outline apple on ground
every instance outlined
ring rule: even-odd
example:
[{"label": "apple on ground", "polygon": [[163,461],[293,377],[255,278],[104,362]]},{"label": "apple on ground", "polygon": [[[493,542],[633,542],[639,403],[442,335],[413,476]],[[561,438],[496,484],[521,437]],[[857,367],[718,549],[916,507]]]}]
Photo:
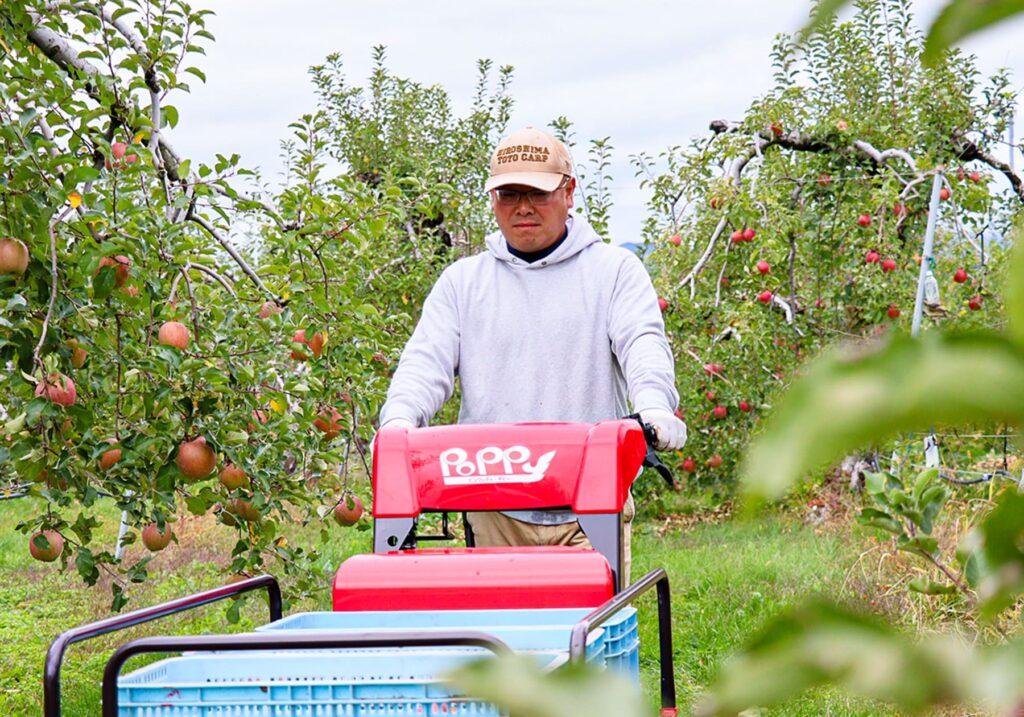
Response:
[{"label": "apple on ground", "polygon": [[216,455],[212,449],[207,443],[204,437],[200,436],[191,441],[185,441],[180,444],[176,458],[176,463],[182,475],[191,480],[196,480],[206,477],[216,468]]},{"label": "apple on ground", "polygon": [[169,523],[165,523],[163,532],[161,531],[156,523],[151,523],[142,530],[142,542],[147,549],[152,552],[157,552],[167,547],[174,535]]},{"label": "apple on ground", "polygon": [[0,274],[6,274],[20,276],[26,272],[29,261],[29,252],[27,247],[24,243],[17,239],[11,238],[0,238]]},{"label": "apple on ground", "polygon": [[188,329],[181,323],[177,321],[167,321],[160,326],[158,333],[158,340],[160,344],[184,350],[188,345],[190,341],[190,334]]},{"label": "apple on ground", "polygon": [[64,545],[64,538],[60,533],[54,530],[45,530],[36,533],[31,536],[29,546],[30,553],[33,558],[42,562],[53,562],[60,556],[63,551]]},{"label": "apple on ground", "polygon": [[77,396],[75,384],[69,377],[55,372],[43,377],[36,386],[35,396],[44,396],[47,400],[64,407],[69,407],[75,403]]},{"label": "apple on ground", "polygon": [[356,524],[364,512],[364,508],[362,502],[359,497],[353,494],[348,494],[341,499],[334,508],[333,512],[335,520],[340,526],[348,527]]}]

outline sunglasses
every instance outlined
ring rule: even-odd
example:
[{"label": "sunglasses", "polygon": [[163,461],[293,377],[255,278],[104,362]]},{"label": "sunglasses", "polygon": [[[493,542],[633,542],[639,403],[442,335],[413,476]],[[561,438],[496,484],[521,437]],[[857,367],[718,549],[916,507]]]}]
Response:
[{"label": "sunglasses", "polygon": [[533,206],[545,206],[554,201],[559,191],[565,187],[570,177],[565,177],[556,189],[551,191],[533,190],[524,191],[501,188],[493,190],[493,194],[496,204],[507,207],[516,206],[525,198]]}]

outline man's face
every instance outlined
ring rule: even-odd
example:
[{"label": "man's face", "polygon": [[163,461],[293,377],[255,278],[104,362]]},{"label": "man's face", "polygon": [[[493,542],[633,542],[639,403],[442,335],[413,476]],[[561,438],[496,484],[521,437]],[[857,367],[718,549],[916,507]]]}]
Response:
[{"label": "man's face", "polygon": [[515,204],[507,205],[499,201],[495,191],[491,191],[491,206],[502,234],[513,248],[523,252],[533,252],[545,249],[560,239],[564,232],[569,210],[573,207],[573,195],[576,179],[569,177],[559,189],[554,190],[548,203],[531,203],[526,193],[539,191],[534,188],[523,185],[507,185],[500,189],[520,193]]}]

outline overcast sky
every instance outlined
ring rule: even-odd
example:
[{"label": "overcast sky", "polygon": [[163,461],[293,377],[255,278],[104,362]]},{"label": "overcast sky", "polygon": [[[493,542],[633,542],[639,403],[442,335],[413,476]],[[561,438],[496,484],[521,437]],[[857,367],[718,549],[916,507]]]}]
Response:
[{"label": "overcast sky", "polygon": [[[265,178],[274,181],[280,171],[279,141],[288,137],[288,123],[314,108],[315,98],[306,70],[336,50],[342,54],[350,84],[364,85],[371,66],[371,47],[386,44],[391,71],[422,83],[443,85],[460,110],[469,106],[476,78],[476,60],[483,58],[514,67],[512,128],[529,124],[542,127],[561,114],[573,120],[581,153],[588,139],[610,136],[615,152],[612,229],[617,241],[635,241],[644,215],[644,193],[639,190],[626,157],[641,150],[655,155],[666,147],[706,135],[710,119],[739,119],[752,100],[772,86],[769,54],[775,33],[800,29],[811,6],[807,0],[720,0],[716,2],[633,0],[564,0],[558,3],[526,1],[502,4],[465,0],[374,0],[360,2],[317,0],[196,0],[194,5],[215,10],[207,25],[218,39],[198,62],[209,78],[206,86],[194,80],[191,94],[175,98],[182,118],[172,137],[182,155],[206,162],[217,153],[239,152],[245,165],[261,167]],[[1002,65],[1013,69],[1013,88],[1024,89],[1024,18],[974,37],[962,47],[977,56],[979,69],[986,75]],[[926,26],[945,0],[919,0],[913,3],[920,25]],[[1024,132],[1024,115],[1018,112],[1017,140]]]}]

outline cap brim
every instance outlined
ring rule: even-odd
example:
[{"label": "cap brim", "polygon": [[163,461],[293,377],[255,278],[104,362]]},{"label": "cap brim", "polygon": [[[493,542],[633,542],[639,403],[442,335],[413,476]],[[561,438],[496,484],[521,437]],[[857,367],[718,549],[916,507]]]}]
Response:
[{"label": "cap brim", "polygon": [[489,177],[485,184],[485,192],[504,186],[513,185],[520,185],[532,187],[544,191],[554,191],[562,182],[565,175],[560,173],[538,172],[513,172]]}]

